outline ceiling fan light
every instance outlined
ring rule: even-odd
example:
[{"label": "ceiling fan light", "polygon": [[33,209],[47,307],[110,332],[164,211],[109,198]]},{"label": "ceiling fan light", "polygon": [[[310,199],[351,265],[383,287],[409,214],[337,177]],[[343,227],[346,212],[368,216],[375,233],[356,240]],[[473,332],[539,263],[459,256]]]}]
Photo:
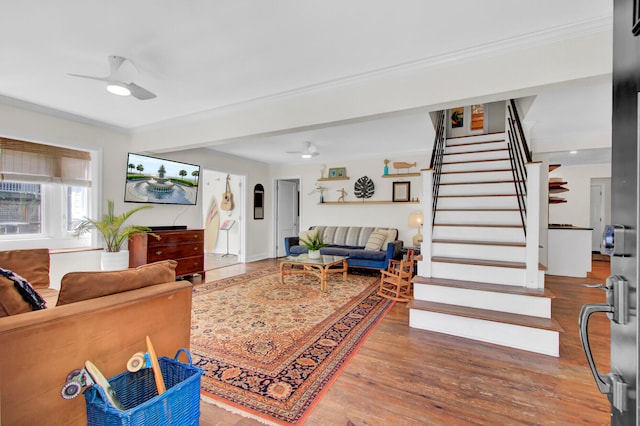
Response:
[{"label": "ceiling fan light", "polygon": [[312,158],[312,154],[310,153],[303,153],[301,156],[301,158],[308,159],[308,158]]},{"label": "ceiling fan light", "polygon": [[131,95],[131,93],[130,89],[120,84],[116,83],[108,83],[107,85],[107,89],[110,93],[115,94],[121,96],[127,96]]}]

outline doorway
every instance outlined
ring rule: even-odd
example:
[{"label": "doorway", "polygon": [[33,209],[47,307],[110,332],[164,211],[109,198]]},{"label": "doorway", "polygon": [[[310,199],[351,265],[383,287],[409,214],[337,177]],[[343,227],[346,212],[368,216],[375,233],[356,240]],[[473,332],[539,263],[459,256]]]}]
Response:
[{"label": "doorway", "polygon": [[593,253],[602,253],[601,243],[604,226],[610,222],[610,202],[611,178],[592,178],[590,189],[590,226],[592,229],[592,241],[591,245]]},{"label": "doorway", "polygon": [[276,197],[275,232],[276,237],[275,242],[275,257],[281,257],[286,255],[284,244],[284,237],[297,236],[299,233],[299,196],[300,178],[291,178],[289,179],[277,179],[274,184]]},{"label": "doorway", "polygon": [[205,231],[205,270],[215,269],[233,264],[245,262],[245,239],[246,219],[245,186],[246,176],[214,170],[205,169],[202,173],[203,191],[203,227]]}]

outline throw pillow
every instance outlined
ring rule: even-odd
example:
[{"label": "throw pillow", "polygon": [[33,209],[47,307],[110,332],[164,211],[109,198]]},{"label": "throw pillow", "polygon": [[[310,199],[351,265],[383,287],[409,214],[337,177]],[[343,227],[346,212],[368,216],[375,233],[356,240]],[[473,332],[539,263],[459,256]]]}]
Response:
[{"label": "throw pillow", "polygon": [[386,250],[388,242],[389,243],[397,240],[397,230],[395,229],[388,229],[386,230],[377,230],[380,232],[386,232],[387,236],[384,243],[383,244],[381,249]]},{"label": "throw pillow", "polygon": [[30,249],[16,250],[0,251],[0,266],[4,268],[15,272],[21,276],[29,282],[33,288],[42,289],[47,289],[50,285],[49,271],[50,267],[50,258],[48,249],[44,248],[42,249]]},{"label": "throw pillow", "polygon": [[376,251],[380,250],[388,235],[386,232],[379,231],[375,231],[371,233],[371,234],[365,246],[365,250],[372,250]]},{"label": "throw pillow", "polygon": [[22,298],[15,287],[12,281],[6,277],[0,276],[0,317],[2,317],[24,313],[32,311],[31,305]]},{"label": "throw pillow", "polygon": [[24,278],[10,270],[0,268],[0,316],[5,316],[18,314],[36,310],[45,309],[45,301]]},{"label": "throw pillow", "polygon": [[61,281],[61,286],[57,306],[109,295],[163,283],[169,283],[175,281],[175,270],[178,262],[171,260],[165,260],[122,271],[73,272],[65,274]]}]

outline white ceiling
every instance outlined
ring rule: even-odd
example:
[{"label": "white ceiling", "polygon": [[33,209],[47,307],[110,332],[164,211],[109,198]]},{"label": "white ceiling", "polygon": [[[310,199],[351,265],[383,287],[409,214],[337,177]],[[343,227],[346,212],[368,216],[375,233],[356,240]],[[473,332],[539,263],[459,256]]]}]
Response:
[{"label": "white ceiling", "polygon": [[[4,1],[0,7],[0,27],[5,36],[0,44],[0,102],[51,111],[64,116],[127,132],[217,109],[242,106],[247,101],[314,89],[423,63],[452,54],[476,49],[612,17],[612,2],[599,0],[539,0],[526,2],[509,0],[459,0],[455,2],[414,0],[247,1],[191,0],[183,2],[164,0],[66,0],[58,3],[47,0]],[[241,156],[255,157],[256,147],[267,142],[276,144],[280,162],[288,162],[281,152],[299,149],[306,139],[318,144],[326,155],[336,151],[372,152],[395,143],[393,126],[404,126],[407,138],[393,148],[414,151],[422,146],[427,121],[423,112],[410,112],[364,122],[307,130],[302,133],[272,136],[219,145],[215,149]],[[139,71],[133,81],[157,94],[157,98],[145,101],[115,96],[106,91],[103,82],[73,78],[66,73],[105,76],[109,73],[107,55],[119,55],[130,59]]]}]

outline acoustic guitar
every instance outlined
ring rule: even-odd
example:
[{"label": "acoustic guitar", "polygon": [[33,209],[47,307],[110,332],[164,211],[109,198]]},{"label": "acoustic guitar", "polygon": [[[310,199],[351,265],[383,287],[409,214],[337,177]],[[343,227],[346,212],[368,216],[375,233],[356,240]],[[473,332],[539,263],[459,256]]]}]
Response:
[{"label": "acoustic guitar", "polygon": [[228,211],[232,210],[234,206],[233,205],[233,194],[231,193],[230,184],[229,186],[230,177],[231,176],[227,175],[226,180],[226,190],[223,194],[221,204],[220,206],[221,210]]}]

